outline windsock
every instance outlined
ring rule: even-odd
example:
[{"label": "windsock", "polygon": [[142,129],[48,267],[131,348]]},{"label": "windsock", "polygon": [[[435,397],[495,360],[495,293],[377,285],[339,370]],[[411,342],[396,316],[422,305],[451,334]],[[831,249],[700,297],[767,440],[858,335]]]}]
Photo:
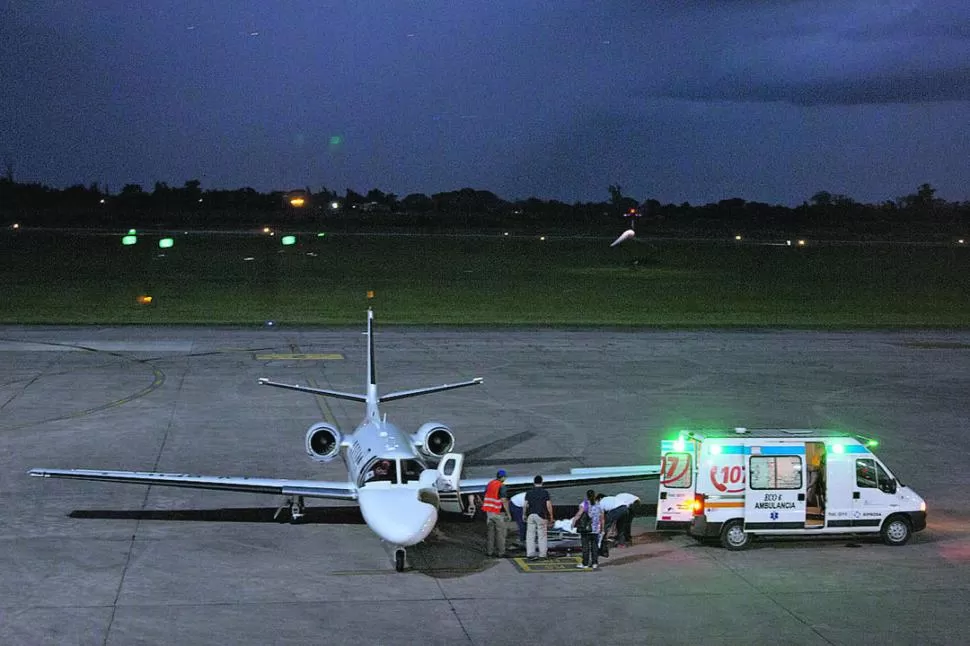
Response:
[{"label": "windsock", "polygon": [[631,239],[635,236],[635,232],[632,228],[623,232],[610,246],[613,247],[629,239]]}]

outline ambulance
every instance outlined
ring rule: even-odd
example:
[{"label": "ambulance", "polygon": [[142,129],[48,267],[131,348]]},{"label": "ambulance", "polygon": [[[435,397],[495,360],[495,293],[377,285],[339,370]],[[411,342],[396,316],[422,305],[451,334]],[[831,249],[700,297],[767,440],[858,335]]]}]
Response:
[{"label": "ambulance", "polygon": [[677,439],[663,441],[657,513],[657,530],[684,530],[697,539],[716,539],[727,549],[740,550],[749,546],[754,536],[804,536],[852,534],[878,534],[887,545],[902,545],[926,526],[926,503],[915,491],[899,482],[888,468],[870,451],[876,441],[839,431],[789,429],[757,430],[741,428],[727,431],[682,432]]}]

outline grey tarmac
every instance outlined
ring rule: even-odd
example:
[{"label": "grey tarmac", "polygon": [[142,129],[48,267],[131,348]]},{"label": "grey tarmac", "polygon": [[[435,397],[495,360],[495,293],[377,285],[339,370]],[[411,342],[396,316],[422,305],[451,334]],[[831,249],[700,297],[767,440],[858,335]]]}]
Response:
[{"label": "grey tarmac", "polygon": [[[293,525],[271,519],[280,500],[270,496],[28,478],[29,467],[77,467],[322,479],[342,478],[341,464],[316,465],[303,453],[303,434],[310,423],[327,418],[351,428],[363,414],[359,405],[257,386],[259,376],[354,392],[362,387],[365,349],[361,326],[336,328],[0,327],[0,640],[2,644],[521,644],[949,644],[965,642],[970,626],[970,476],[970,333],[946,331],[853,332],[382,328],[377,310],[377,375],[384,392],[483,376],[484,386],[383,405],[389,417],[407,430],[433,419],[451,425],[477,476],[505,467],[511,474],[547,473],[582,466],[659,463],[660,439],[687,427],[838,427],[879,438],[879,456],[928,502],[929,526],[907,546],[891,548],[871,539],[758,541],[748,552],[730,552],[652,530],[652,517],[635,520],[635,545],[614,551],[597,572],[522,574],[512,561],[484,559],[484,524],[445,518],[430,541],[409,551],[410,569],[399,575],[353,506],[311,500],[306,522]],[[556,491],[557,505],[576,504],[581,491]],[[654,503],[655,484],[627,486]]]}]

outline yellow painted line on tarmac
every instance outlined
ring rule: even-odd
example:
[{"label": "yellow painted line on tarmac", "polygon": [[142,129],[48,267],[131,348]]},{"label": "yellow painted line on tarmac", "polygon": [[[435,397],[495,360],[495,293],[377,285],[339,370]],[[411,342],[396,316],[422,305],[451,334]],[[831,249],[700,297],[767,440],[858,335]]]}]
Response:
[{"label": "yellow painted line on tarmac", "polygon": [[284,361],[288,360],[307,361],[334,360],[340,360],[344,359],[344,355],[337,353],[274,353],[270,354],[256,354],[255,359],[261,361]]},{"label": "yellow painted line on tarmac", "polygon": [[562,556],[560,557],[552,557],[535,561],[530,561],[525,557],[518,557],[511,560],[520,572],[532,574],[556,572],[559,573],[569,572],[580,573],[591,572],[591,569],[580,569],[576,567],[582,563],[582,556]]}]

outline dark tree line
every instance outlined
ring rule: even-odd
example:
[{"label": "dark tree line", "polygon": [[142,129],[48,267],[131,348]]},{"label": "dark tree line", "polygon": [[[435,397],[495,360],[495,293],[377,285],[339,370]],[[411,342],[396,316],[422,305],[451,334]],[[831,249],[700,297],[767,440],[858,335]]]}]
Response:
[{"label": "dark tree line", "polygon": [[[534,198],[509,202],[489,191],[468,188],[429,195],[414,193],[401,197],[375,188],[363,194],[347,188],[342,194],[328,189],[262,193],[248,187],[234,190],[203,190],[199,180],[188,180],[180,188],[158,181],[150,192],[135,184],[124,185],[116,194],[95,184],[56,189],[37,183],[18,183],[9,175],[0,178],[0,216],[5,222],[35,227],[113,228],[118,227],[216,229],[257,227],[267,225],[330,230],[399,229],[438,231],[487,231],[501,229],[513,231],[600,235],[615,233],[624,216],[635,210],[638,231],[650,235],[718,236],[741,233],[749,236],[943,240],[970,235],[970,202],[948,202],[935,197],[936,190],[929,184],[920,185],[914,193],[874,204],[863,204],[847,196],[820,191],[795,208],[733,198],[702,205],[662,203],[651,198],[643,201],[624,195],[619,185],[609,185],[607,201],[570,203]],[[304,200],[295,207],[288,200],[297,193]]]}]

